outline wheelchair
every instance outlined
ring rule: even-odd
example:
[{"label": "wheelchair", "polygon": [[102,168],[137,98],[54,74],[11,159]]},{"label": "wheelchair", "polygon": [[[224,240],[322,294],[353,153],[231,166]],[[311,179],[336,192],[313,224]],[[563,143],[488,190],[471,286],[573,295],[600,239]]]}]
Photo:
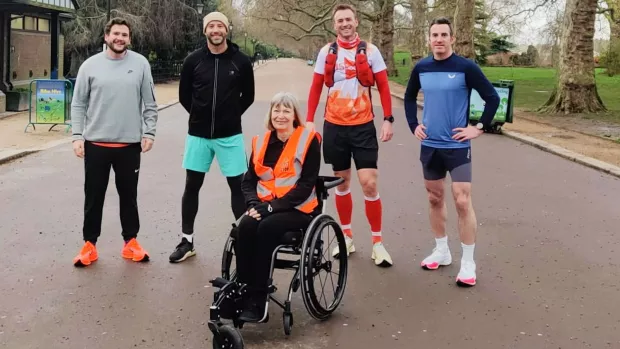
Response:
[{"label": "wheelchair", "polygon": [[[333,257],[326,247],[321,233],[331,228],[334,232],[340,250],[346,250],[345,238],[341,227],[330,215],[326,214],[326,201],[329,196],[329,190],[345,181],[342,177],[319,176],[315,187],[321,213],[313,218],[307,229],[287,232],[284,236],[281,243],[273,252],[268,283],[268,296],[263,319],[257,322],[267,323],[269,316],[269,301],[271,300],[283,309],[283,324],[285,335],[290,335],[293,324],[293,315],[291,309],[292,294],[301,288],[304,305],[311,317],[320,321],[327,320],[340,304],[346,287],[348,264],[347,254],[342,253],[335,257],[338,263],[339,271],[336,277],[323,281],[318,273],[323,270],[330,274],[334,266],[331,261],[322,261],[326,257]],[[233,224],[233,229],[226,242],[222,259],[221,276],[209,281],[216,289],[210,311],[209,329],[213,334],[213,348],[243,349],[244,345],[239,329],[243,328],[244,321],[239,318],[243,310],[243,297],[246,292],[246,285],[236,281],[235,271],[230,269],[233,263],[236,226],[239,221]],[[289,285],[287,297],[283,302],[273,295],[277,289],[273,282],[273,273],[275,269],[294,270],[294,275]],[[326,299],[323,303],[325,287],[333,290],[334,296],[329,305]],[[279,259],[280,254],[299,256],[296,260]],[[313,281],[317,276],[322,287],[317,287]],[[223,319],[232,320],[232,324],[224,324]]]}]

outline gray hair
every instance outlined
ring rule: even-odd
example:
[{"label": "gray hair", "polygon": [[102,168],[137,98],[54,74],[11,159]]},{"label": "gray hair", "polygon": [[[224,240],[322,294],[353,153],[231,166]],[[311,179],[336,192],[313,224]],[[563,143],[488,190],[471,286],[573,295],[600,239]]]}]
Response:
[{"label": "gray hair", "polygon": [[276,129],[272,126],[271,115],[273,107],[277,105],[293,109],[294,113],[294,122],[293,120],[294,127],[300,126],[304,126],[303,122],[302,122],[299,103],[296,97],[292,93],[288,92],[279,92],[272,97],[270,105],[265,121],[265,125],[268,130],[273,131]]}]

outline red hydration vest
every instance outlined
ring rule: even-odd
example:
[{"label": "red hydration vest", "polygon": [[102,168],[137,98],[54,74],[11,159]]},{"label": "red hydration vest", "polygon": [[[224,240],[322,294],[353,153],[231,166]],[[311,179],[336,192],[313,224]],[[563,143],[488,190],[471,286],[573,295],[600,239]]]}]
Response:
[{"label": "red hydration vest", "polygon": [[[368,61],[366,53],[367,49],[367,45],[365,41],[360,41],[357,47],[355,59],[356,75],[358,80],[362,86],[367,87],[373,86],[375,82],[374,79],[374,75]],[[326,87],[332,87],[334,84],[334,75],[337,58],[338,45],[336,40],[330,46],[325,62],[325,72],[324,77]]]}]

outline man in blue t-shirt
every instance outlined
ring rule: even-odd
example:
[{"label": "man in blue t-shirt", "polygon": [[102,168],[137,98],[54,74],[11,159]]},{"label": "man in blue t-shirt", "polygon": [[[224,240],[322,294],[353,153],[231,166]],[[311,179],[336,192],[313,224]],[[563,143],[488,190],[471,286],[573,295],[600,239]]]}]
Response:
[{"label": "man in blue t-shirt", "polygon": [[[451,264],[452,260],[445,230],[447,210],[444,198],[444,180],[447,172],[450,172],[453,193],[458,216],[459,233],[463,251],[460,271],[455,281],[461,286],[474,286],[476,282],[476,265],[473,258],[475,243],[477,222],[471,199],[471,181],[472,177],[470,140],[479,137],[492,122],[500,100],[496,90],[473,61],[457,55],[453,51],[452,46],[455,40],[450,21],[444,18],[432,20],[429,31],[429,41],[433,54],[417,63],[411,74],[405,95],[405,107],[406,117],[411,130],[422,143],[420,158],[422,164],[426,190],[429,195],[431,227],[435,235],[436,245],[432,253],[421,262],[423,268],[433,270],[441,266]],[[477,126],[469,125],[469,102],[472,88],[476,90],[485,102],[484,112]],[[416,99],[420,88],[424,93],[424,105],[422,123],[418,124]]]}]

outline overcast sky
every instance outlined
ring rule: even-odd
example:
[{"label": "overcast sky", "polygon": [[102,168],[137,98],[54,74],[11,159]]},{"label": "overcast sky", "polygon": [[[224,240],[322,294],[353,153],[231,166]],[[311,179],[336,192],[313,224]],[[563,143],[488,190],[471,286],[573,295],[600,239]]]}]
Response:
[{"label": "overcast sky", "polygon": [[[542,42],[541,34],[548,22],[552,18],[546,18],[551,15],[544,10],[535,11],[535,14],[529,17],[529,20],[523,20],[521,30],[514,34],[513,42],[521,44],[528,44],[532,43],[537,44]],[[595,23],[595,39],[609,39],[609,25],[607,19],[601,15],[597,15],[597,19]],[[531,42],[533,32],[535,42]]]}]

